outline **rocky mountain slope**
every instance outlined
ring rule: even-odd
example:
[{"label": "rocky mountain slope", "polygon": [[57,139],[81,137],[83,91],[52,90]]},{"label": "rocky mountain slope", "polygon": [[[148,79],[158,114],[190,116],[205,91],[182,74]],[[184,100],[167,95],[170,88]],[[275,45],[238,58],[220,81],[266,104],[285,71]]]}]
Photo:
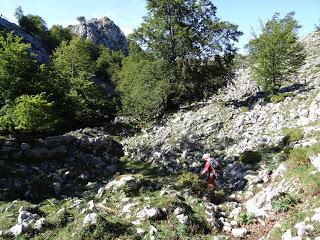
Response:
[{"label": "rocky mountain slope", "polygon": [[125,36],[117,25],[115,25],[113,21],[106,17],[102,17],[104,18],[98,19],[94,18],[88,21],[82,21],[79,25],[69,26],[69,29],[74,33],[80,37],[85,39],[89,39],[93,40],[96,44],[100,45],[101,44],[110,49],[117,51],[121,50],[126,53],[128,53],[128,44],[127,40]]},{"label": "rocky mountain slope", "polygon": [[31,44],[32,50],[37,56],[37,60],[42,63],[45,63],[49,61],[49,55],[43,43],[36,37],[26,32],[21,28],[15,24],[10,22],[5,19],[1,17],[0,18],[0,29],[3,29],[7,31],[12,32],[12,31],[17,35],[22,38],[25,43],[27,43]]},{"label": "rocky mountain slope", "polygon": [[[296,79],[286,85],[277,96],[269,99],[252,82],[245,64],[237,70],[236,77],[229,87],[207,100],[186,106],[157,125],[133,136],[115,133],[109,128],[84,129],[61,136],[35,140],[2,138],[0,147],[2,159],[0,176],[0,239],[136,239],[260,239],[277,240],[320,239],[320,33],[313,33],[302,39],[307,51],[307,58]],[[218,186],[214,193],[208,190],[204,181],[197,176],[203,165],[202,153],[210,153],[218,158],[224,168],[218,179]],[[121,139],[122,148],[117,143]],[[25,194],[17,196],[21,191]]]}]

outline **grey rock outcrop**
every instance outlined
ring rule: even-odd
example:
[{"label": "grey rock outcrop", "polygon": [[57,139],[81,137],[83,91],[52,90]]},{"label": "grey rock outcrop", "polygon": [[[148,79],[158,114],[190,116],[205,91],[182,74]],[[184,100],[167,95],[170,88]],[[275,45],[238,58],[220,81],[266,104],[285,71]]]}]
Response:
[{"label": "grey rock outcrop", "polygon": [[106,17],[102,17],[104,18],[98,19],[94,18],[88,21],[82,21],[79,25],[69,26],[69,29],[75,34],[84,39],[91,39],[95,43],[100,45],[101,44],[110,49],[116,51],[121,50],[127,54],[128,52],[128,42],[125,36],[119,27],[115,25],[113,21]]},{"label": "grey rock outcrop", "polygon": [[23,39],[23,42],[31,44],[31,50],[37,55],[36,58],[40,63],[45,63],[49,61],[49,55],[43,43],[36,37],[26,32],[21,28],[15,24],[10,22],[5,19],[1,17],[0,18],[0,30],[5,30],[9,32],[14,32],[15,34]]}]

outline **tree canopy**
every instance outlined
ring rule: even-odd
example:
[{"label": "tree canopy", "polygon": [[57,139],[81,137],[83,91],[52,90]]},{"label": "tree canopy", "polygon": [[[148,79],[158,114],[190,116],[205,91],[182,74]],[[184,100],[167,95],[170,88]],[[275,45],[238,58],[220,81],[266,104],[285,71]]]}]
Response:
[{"label": "tree canopy", "polygon": [[[168,77],[168,88],[170,90],[166,98],[165,108],[175,107],[184,102],[202,98],[207,93],[212,92],[222,85],[226,78],[223,78],[228,71],[231,62],[236,52],[234,44],[242,33],[238,30],[237,26],[228,22],[222,21],[216,16],[216,8],[210,0],[147,0],[147,7],[148,13],[140,27],[134,30],[134,33],[130,37],[131,42],[135,44],[135,50],[138,48],[145,52],[144,57],[152,58],[157,62],[162,63],[162,67],[166,67],[166,72],[171,74]],[[132,84],[140,81],[142,90],[147,82],[135,79],[142,76],[137,74],[131,76]],[[157,73],[148,71],[152,75],[146,78],[147,71],[144,75],[144,79],[152,79],[153,76],[158,76]],[[132,60],[124,62],[124,68],[127,69],[127,64],[137,64]],[[122,74],[124,83],[130,82],[126,74]],[[157,68],[160,72],[165,71]],[[131,47],[130,55],[133,52]]]},{"label": "tree canopy", "polygon": [[302,44],[298,42],[298,38],[297,34],[300,27],[294,17],[294,12],[291,12],[281,19],[277,13],[268,21],[265,24],[261,23],[261,35],[254,34],[254,38],[249,42],[248,47],[251,63],[252,74],[257,83],[266,91],[270,93],[275,93],[285,81],[289,79],[289,77],[296,73],[299,67],[304,63],[305,55]]}]

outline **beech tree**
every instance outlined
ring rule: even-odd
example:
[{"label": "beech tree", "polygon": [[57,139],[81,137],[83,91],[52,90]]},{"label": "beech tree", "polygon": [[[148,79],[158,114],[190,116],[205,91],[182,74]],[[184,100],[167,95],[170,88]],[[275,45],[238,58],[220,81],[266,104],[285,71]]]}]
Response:
[{"label": "beech tree", "polygon": [[[130,36],[130,40],[135,44],[155,61],[162,62],[160,64],[168,69],[161,68],[161,72],[165,71],[170,73],[167,89],[171,89],[166,99],[165,108],[175,107],[184,102],[201,98],[207,93],[216,90],[222,83],[225,75],[235,54],[236,50],[234,44],[242,33],[238,29],[237,25],[221,20],[216,16],[216,8],[210,0],[147,0],[147,7],[148,13],[140,27],[134,30],[134,33]],[[146,71],[144,74],[144,80],[160,75],[151,71]],[[147,82],[134,79],[135,77],[140,78],[141,74],[132,75],[132,84],[139,82],[142,84],[147,84]],[[123,65],[127,69],[131,68],[126,64],[135,64],[134,61],[128,61]],[[131,82],[127,79],[122,80],[126,82]],[[157,84],[154,80],[152,84]],[[151,76],[147,77],[148,72]],[[162,83],[162,79],[158,78]]]},{"label": "beech tree", "polygon": [[300,27],[294,17],[294,12],[291,12],[283,18],[279,18],[279,14],[277,13],[269,20],[265,24],[261,23],[261,35],[254,34],[254,38],[249,42],[248,47],[251,64],[252,73],[253,77],[262,88],[269,93],[274,94],[281,86],[285,81],[289,80],[292,75],[296,73],[299,68],[303,63],[305,58],[305,53],[302,44],[298,42],[298,30]]}]

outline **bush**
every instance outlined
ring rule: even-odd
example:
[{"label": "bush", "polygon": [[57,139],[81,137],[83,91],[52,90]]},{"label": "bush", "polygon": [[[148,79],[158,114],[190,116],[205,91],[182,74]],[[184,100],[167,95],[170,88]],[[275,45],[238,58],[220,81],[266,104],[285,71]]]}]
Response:
[{"label": "bush", "polygon": [[272,203],[274,209],[278,212],[285,212],[287,211],[296,204],[297,204],[298,200],[293,196],[288,194],[283,194],[283,195]]},{"label": "bush", "polygon": [[47,132],[53,130],[57,123],[57,119],[55,116],[53,109],[53,104],[49,102],[45,99],[44,95],[40,94],[35,96],[23,95],[21,97],[17,98],[14,104],[10,106],[6,106],[4,109],[4,114],[0,118],[0,129],[5,130],[11,130],[13,129],[22,132]]},{"label": "bush", "polygon": [[256,221],[255,217],[253,215],[249,214],[248,214],[245,212],[241,212],[239,215],[237,221],[238,219],[239,224],[243,225],[247,225],[254,224]]},{"label": "bush", "polygon": [[289,128],[291,129],[285,128],[287,129],[284,129],[285,136],[283,140],[283,144],[286,145],[300,140],[303,139],[304,135],[303,129],[299,128]]},{"label": "bush", "polygon": [[239,161],[245,164],[255,164],[259,162],[260,162],[262,157],[260,153],[256,151],[252,151],[248,150],[250,151],[246,151],[242,153],[239,157]]},{"label": "bush", "polygon": [[178,176],[177,183],[177,184],[179,187],[186,188],[190,189],[191,192],[195,194],[200,195],[207,191],[207,184],[199,178],[199,176],[190,172],[183,172]]}]

